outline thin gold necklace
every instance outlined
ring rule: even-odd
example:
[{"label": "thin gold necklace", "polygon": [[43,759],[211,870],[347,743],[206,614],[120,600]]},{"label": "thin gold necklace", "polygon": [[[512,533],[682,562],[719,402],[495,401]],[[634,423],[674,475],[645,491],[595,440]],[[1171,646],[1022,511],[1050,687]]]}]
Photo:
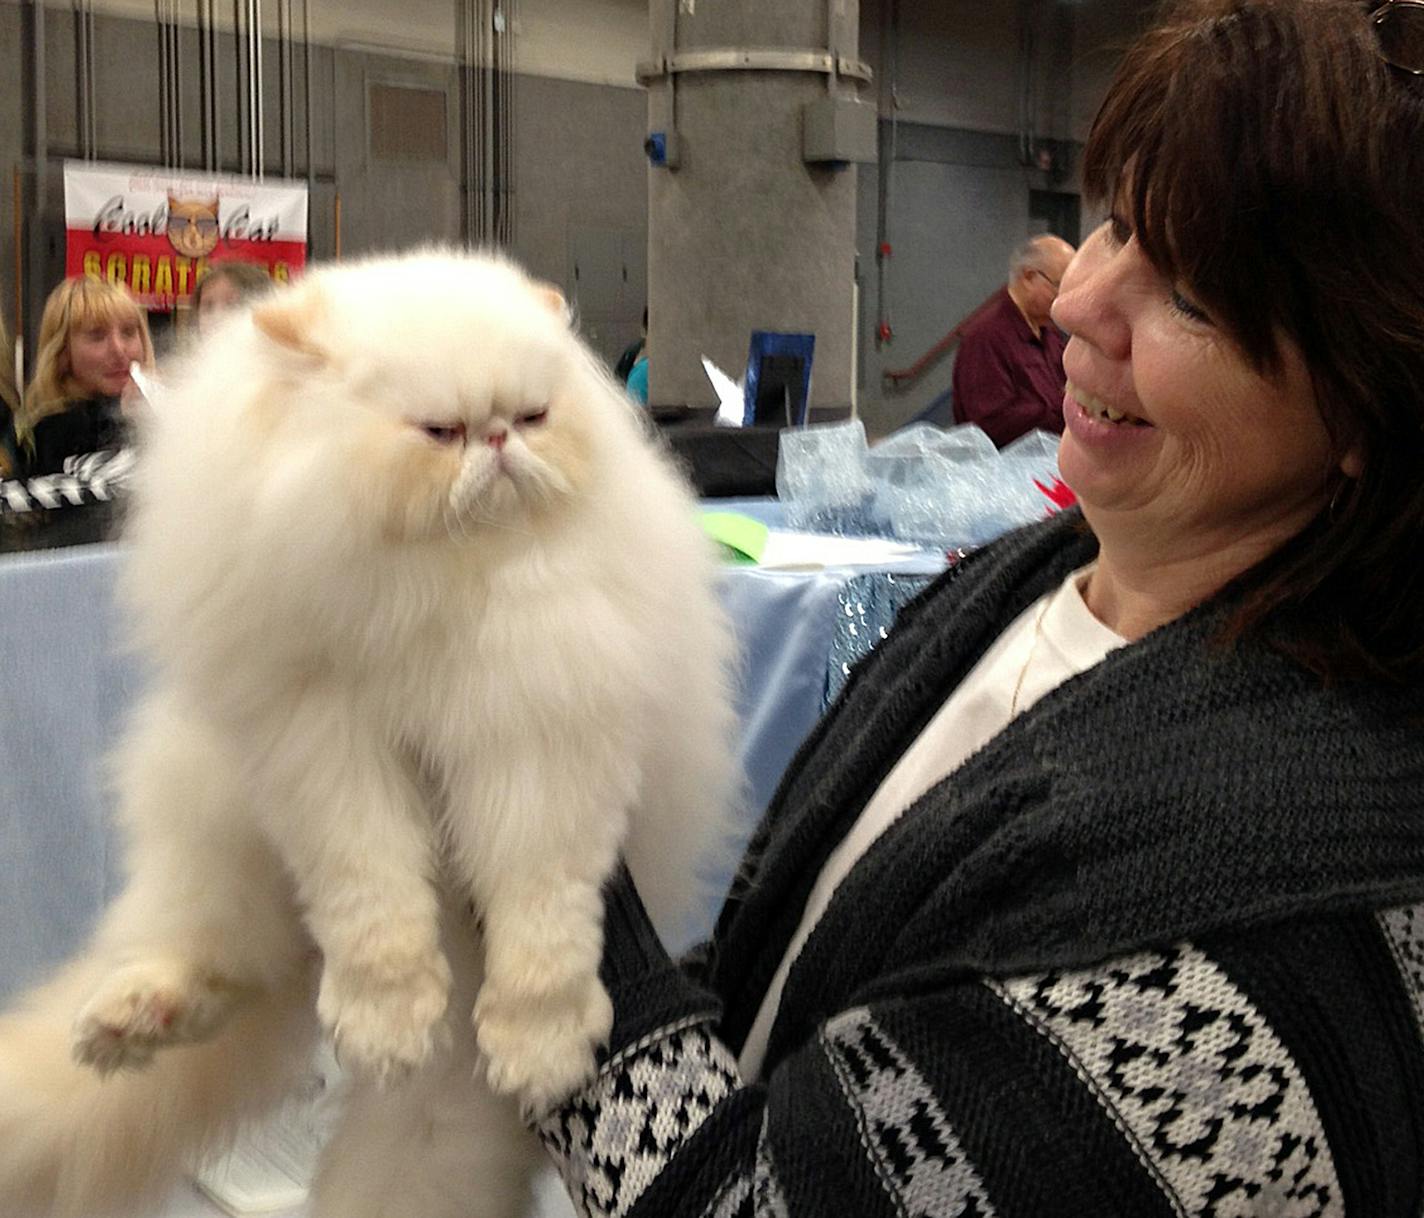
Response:
[{"label": "thin gold necklace", "polygon": [[1042,636],[1042,624],[1051,600],[1051,598],[1045,600],[1036,615],[1032,640],[1027,657],[1018,675],[1011,698],[1010,719],[1012,720],[1018,714],[1018,705],[1025,679],[1036,655],[1037,649]]}]

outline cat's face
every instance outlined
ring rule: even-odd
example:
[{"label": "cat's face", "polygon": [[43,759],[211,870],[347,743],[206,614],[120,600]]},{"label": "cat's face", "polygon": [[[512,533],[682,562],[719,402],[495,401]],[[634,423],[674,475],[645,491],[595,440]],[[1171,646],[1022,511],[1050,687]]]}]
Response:
[{"label": "cat's face", "polygon": [[208,199],[182,199],[169,194],[167,201],[167,236],[174,249],[180,254],[194,258],[205,256],[215,248],[219,235],[219,196]]},{"label": "cat's face", "polygon": [[275,442],[326,450],[357,510],[388,540],[464,539],[530,529],[588,491],[596,477],[600,395],[608,395],[568,327],[559,294],[499,262],[451,255],[353,266],[311,275],[294,289],[258,307],[252,321],[273,347],[281,372],[255,405],[254,426],[273,425]]}]

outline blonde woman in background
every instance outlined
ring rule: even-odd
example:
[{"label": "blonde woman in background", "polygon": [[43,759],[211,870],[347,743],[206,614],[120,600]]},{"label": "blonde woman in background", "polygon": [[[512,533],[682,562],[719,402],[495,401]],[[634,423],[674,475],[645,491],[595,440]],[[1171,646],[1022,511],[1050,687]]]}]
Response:
[{"label": "blonde woman in background", "polygon": [[55,288],[47,301],[41,321],[35,372],[17,416],[16,430],[21,459],[27,461],[27,473],[32,476],[59,471],[69,456],[121,446],[123,422],[120,400],[130,385],[130,365],[135,362],[146,368],[153,365],[153,349],[145,313],[125,289],[91,278],[70,278]]},{"label": "blonde woman in background", "polygon": [[14,421],[19,408],[19,397],[15,380],[13,356],[13,345],[5,316],[0,312],[0,477],[6,478],[13,477],[18,470],[14,432]]}]

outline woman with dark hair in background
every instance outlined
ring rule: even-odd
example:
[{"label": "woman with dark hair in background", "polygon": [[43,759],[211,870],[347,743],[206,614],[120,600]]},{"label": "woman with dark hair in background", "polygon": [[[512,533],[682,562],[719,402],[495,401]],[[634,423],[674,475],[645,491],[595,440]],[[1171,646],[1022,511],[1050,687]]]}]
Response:
[{"label": "woman with dark hair in background", "polygon": [[153,365],[153,349],[145,313],[124,288],[85,276],[66,279],[49,295],[41,320],[35,371],[17,418],[17,440],[30,476],[58,472],[68,457],[122,446],[124,426],[120,399],[131,384],[130,367],[135,362],[146,368]]},{"label": "woman with dark hair in background", "polygon": [[247,303],[271,289],[272,281],[266,269],[257,264],[238,259],[230,259],[210,264],[193,293],[191,304],[200,334],[211,330],[214,324],[230,309]]},{"label": "woman with dark hair in background", "polygon": [[999,1215],[1003,1218],[1299,1215],[1418,1218],[1424,1195],[1424,294],[1424,4],[1392,0],[1372,10],[1341,0],[1187,0],[1127,53],[1085,149],[1085,186],[1111,216],[1085,243],[1063,279],[1053,317],[1069,334],[1061,469],[1082,507],[971,554],[907,609],[791,763],[705,951],[675,965],[652,932],[626,874],[609,886],[604,971],[616,1021],[595,1079],[537,1123],[583,1213],[627,1215]]}]

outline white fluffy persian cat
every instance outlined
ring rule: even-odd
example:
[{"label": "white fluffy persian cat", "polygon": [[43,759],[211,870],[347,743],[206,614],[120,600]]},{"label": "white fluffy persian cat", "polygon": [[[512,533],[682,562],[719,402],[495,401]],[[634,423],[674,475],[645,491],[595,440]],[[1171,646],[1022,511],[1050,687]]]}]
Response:
[{"label": "white fluffy persian cat", "polygon": [[579,1083],[610,1026],[611,1006],[599,980],[603,881],[622,851],[652,912],[666,924],[689,902],[699,859],[722,842],[736,781],[728,680],[731,639],[715,598],[715,560],[697,525],[695,502],[636,411],[571,332],[561,298],[503,261],[427,252],[320,270],[236,320],[171,373],[163,409],[146,434],[128,530],[123,591],[152,680],[117,755],[116,774],[129,878],[85,953],[0,1020],[0,1214],[12,1218],[133,1214],[302,1078],[324,1029],[354,1085],[312,1191],[315,1218],[504,1218],[522,1213],[539,1149],[518,1115]]}]

